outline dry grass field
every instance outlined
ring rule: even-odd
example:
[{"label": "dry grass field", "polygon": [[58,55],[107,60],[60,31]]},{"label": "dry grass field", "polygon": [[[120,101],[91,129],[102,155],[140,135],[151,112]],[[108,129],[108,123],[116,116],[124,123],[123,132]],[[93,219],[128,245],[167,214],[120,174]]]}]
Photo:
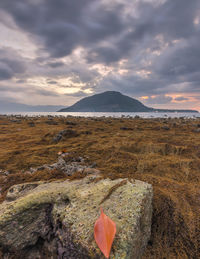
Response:
[{"label": "dry grass field", "polygon": [[[117,119],[111,118],[92,118],[58,117],[53,119],[45,117],[41,118],[22,118],[18,119],[0,116],[0,169],[10,171],[8,176],[0,175],[0,186],[2,190],[2,196],[0,196],[0,203],[4,199],[7,189],[14,184],[30,181],[59,179],[66,177],[60,172],[56,171],[52,173],[44,170],[31,174],[25,173],[29,168],[52,163],[57,160],[57,153],[62,150],[83,157],[88,164],[96,163],[96,168],[101,170],[102,177],[117,178],[130,178],[142,180],[152,184],[154,189],[152,231],[151,239],[142,259],[161,259],[186,258],[195,259],[200,258],[200,131],[200,120],[172,119],[138,119],[121,118]],[[74,134],[66,136],[57,143],[53,141],[54,136],[63,129],[72,129]]]}]

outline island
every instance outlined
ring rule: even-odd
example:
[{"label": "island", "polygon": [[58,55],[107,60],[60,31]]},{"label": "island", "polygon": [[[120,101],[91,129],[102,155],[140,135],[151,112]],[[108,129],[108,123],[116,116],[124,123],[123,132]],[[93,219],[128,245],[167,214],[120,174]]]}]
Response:
[{"label": "island", "polygon": [[93,95],[82,99],[71,106],[58,110],[58,112],[199,112],[195,110],[183,110],[161,109],[157,109],[149,107],[146,106],[139,101],[135,99],[116,91],[107,91],[102,93]]}]

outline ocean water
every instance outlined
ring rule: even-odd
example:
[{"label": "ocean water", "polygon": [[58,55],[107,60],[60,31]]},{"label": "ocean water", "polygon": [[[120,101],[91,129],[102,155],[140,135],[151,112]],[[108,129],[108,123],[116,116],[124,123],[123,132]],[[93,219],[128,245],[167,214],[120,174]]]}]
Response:
[{"label": "ocean water", "polygon": [[182,117],[187,118],[200,118],[200,113],[185,113],[171,112],[167,113],[155,112],[146,112],[148,113],[142,112],[9,112],[7,113],[0,113],[0,114],[9,115],[16,115],[32,117],[51,116],[58,116],[58,117],[62,116],[67,117],[67,116],[84,117],[112,117],[116,118],[125,117],[133,117],[138,116],[142,118],[178,118]]}]

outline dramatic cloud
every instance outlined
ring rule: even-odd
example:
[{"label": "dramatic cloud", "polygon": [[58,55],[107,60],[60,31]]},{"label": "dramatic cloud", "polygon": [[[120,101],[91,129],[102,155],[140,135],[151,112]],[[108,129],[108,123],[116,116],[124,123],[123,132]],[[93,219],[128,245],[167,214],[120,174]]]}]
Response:
[{"label": "dramatic cloud", "polygon": [[26,70],[25,64],[25,60],[24,60],[16,53],[10,49],[6,49],[6,48],[4,49],[0,49],[0,80],[3,80],[10,79],[16,75],[20,74],[24,74]]},{"label": "dramatic cloud", "polygon": [[0,63],[0,80],[4,80],[12,78],[13,74],[13,71],[5,64],[1,62]]},{"label": "dramatic cloud", "polygon": [[50,103],[56,104],[69,105],[84,96],[109,90],[116,90],[134,97],[139,98],[147,104],[168,108],[173,107],[182,108],[186,107],[200,109],[199,99],[200,95],[200,0],[138,0],[134,1],[126,0],[83,0],[79,1],[63,0],[20,0],[16,1],[10,0],[0,0],[0,27],[1,31],[0,50],[0,90],[4,98],[14,98],[14,90],[17,94],[15,101],[34,104]]},{"label": "dramatic cloud", "polygon": [[158,95],[154,97],[148,97],[148,99],[146,101],[147,104],[152,104],[150,105],[155,104],[169,104],[173,99],[172,97],[164,95]]},{"label": "dramatic cloud", "polygon": [[177,97],[173,100],[178,101],[187,101],[189,99],[185,97],[180,96],[182,97]]}]

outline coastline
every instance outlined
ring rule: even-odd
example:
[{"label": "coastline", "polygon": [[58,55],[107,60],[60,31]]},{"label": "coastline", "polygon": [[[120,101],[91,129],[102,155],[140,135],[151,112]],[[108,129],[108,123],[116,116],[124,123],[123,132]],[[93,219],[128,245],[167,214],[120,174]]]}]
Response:
[{"label": "coastline", "polygon": [[200,112],[187,112],[183,113],[179,112],[131,112],[9,112],[5,113],[1,112],[0,116],[8,116],[29,117],[42,117],[49,116],[61,118],[62,117],[64,118],[69,117],[73,117],[77,118],[81,117],[86,118],[92,118],[97,117],[97,118],[101,117],[106,118],[139,118],[137,117],[146,118],[151,118],[149,119],[158,118],[172,118],[176,119],[181,118],[200,118]]}]

